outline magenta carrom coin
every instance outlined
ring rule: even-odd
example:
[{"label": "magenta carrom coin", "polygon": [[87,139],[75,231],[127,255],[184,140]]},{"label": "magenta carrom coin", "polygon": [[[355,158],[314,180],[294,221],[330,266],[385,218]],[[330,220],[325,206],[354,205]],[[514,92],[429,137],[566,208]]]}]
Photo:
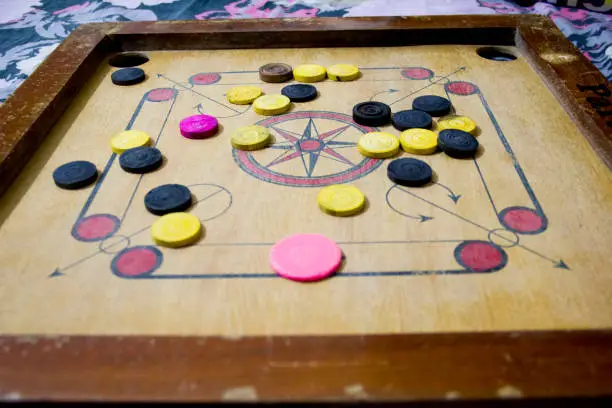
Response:
[{"label": "magenta carrom coin", "polygon": [[195,115],[184,118],[179,125],[181,134],[185,137],[191,139],[200,139],[210,137],[217,133],[218,129],[218,122],[215,117],[201,114],[202,115]]}]

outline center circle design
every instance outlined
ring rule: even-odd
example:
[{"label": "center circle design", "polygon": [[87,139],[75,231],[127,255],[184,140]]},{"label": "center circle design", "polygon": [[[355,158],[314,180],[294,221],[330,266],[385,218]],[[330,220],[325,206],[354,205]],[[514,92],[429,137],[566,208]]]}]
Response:
[{"label": "center circle design", "polygon": [[238,166],[248,174],[263,181],[282,185],[300,187],[318,187],[349,182],[365,176],[383,164],[382,160],[362,156],[357,149],[357,143],[361,135],[378,130],[376,128],[359,125],[353,121],[352,116],[339,113],[323,111],[301,111],[272,117],[259,121],[257,125],[268,128],[273,137],[274,143],[265,149],[255,151],[233,150],[233,157]]},{"label": "center circle design", "polygon": [[318,150],[321,146],[321,142],[320,142],[316,140],[306,140],[299,143],[300,149],[303,151],[314,151]]}]

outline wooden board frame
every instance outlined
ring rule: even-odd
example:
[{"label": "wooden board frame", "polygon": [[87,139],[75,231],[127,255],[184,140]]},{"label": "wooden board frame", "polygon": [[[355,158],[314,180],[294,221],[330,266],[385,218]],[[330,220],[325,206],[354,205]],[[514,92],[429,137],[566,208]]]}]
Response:
[{"label": "wooden board frame", "polygon": [[[0,336],[0,399],[56,400],[295,401],[440,401],[448,399],[599,397],[612,395],[612,330],[577,331],[452,333],[349,336],[285,336],[230,338],[211,337],[75,336]],[[423,17],[206,21],[175,21],[86,24],[76,29],[41,65],[0,108],[0,195],[9,187],[90,76],[109,55],[123,51],[249,48],[388,46],[446,44],[516,45],[543,79],[606,165],[612,169],[612,123],[610,83],[564,36],[548,18],[530,15],[508,16],[477,16]]]}]

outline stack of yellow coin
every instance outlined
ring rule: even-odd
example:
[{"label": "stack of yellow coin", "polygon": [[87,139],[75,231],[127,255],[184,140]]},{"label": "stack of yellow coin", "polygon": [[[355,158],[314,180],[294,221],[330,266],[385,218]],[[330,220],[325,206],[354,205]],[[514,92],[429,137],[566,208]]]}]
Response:
[{"label": "stack of yellow coin", "polygon": [[258,150],[268,145],[271,139],[270,133],[268,129],[264,127],[256,125],[252,125],[248,126],[244,126],[237,129],[232,135],[230,139],[232,146],[241,150]]},{"label": "stack of yellow coin", "polygon": [[110,145],[113,152],[120,154],[127,150],[138,147],[146,146],[149,145],[151,140],[149,136],[146,132],[134,130],[127,130],[119,133],[112,137],[110,141]]},{"label": "stack of yellow coin", "polygon": [[337,216],[349,216],[359,213],[364,208],[365,202],[365,195],[358,189],[351,185],[331,185],[322,189],[318,195],[318,204],[323,211],[329,214]]},{"label": "stack of yellow coin", "polygon": [[256,99],[253,103],[253,107],[256,113],[263,115],[276,115],[284,113],[288,111],[291,105],[291,102],[289,98],[283,95],[265,95]]},{"label": "stack of yellow coin", "polygon": [[263,94],[262,89],[258,87],[254,86],[238,86],[229,90],[226,96],[229,102],[233,104],[244,105],[251,104],[255,100]]},{"label": "stack of yellow coin", "polygon": [[358,149],[362,155],[374,158],[386,158],[391,157],[397,154],[399,150],[399,140],[392,134],[384,132],[371,132],[363,135],[358,142]]},{"label": "stack of yellow coin", "polygon": [[476,133],[477,125],[473,120],[468,117],[464,116],[448,116],[438,120],[436,131],[440,132],[440,131],[448,129],[454,129],[461,130],[474,135]]},{"label": "stack of yellow coin", "polygon": [[164,215],[152,224],[151,229],[151,235],[154,241],[159,245],[176,248],[191,244],[197,241],[201,235],[202,227],[199,219],[195,216],[191,214],[182,212],[177,212]]},{"label": "stack of yellow coin", "polygon": [[327,68],[327,75],[329,79],[336,81],[350,81],[354,80],[358,78],[360,73],[358,67],[354,65],[348,64],[337,64]]},{"label": "stack of yellow coin", "polygon": [[438,145],[438,135],[434,132],[430,130],[418,128],[413,128],[405,131],[400,134],[400,142],[403,150],[410,153],[423,155],[435,153]]},{"label": "stack of yellow coin", "polygon": [[308,83],[323,81],[326,76],[326,70],[323,66],[314,64],[308,64],[304,65],[301,65],[293,69],[293,74],[296,81]]}]

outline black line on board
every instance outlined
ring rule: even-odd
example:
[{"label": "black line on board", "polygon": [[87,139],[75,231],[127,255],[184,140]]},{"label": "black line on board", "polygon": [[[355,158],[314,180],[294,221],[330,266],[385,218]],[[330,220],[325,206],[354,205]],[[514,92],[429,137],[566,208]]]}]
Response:
[{"label": "black line on board", "polygon": [[320,151],[316,152],[309,152],[309,164],[308,177],[312,177],[312,173],[313,173],[317,162],[320,156]]},{"label": "black line on board", "polygon": [[295,148],[295,144],[291,143],[292,144],[285,144],[291,142],[281,142],[279,143],[275,143],[271,145],[267,146],[267,148],[275,149],[280,150],[292,150]]},{"label": "black line on board", "polygon": [[[452,211],[446,209],[433,202],[421,197],[405,188],[404,188],[396,184],[390,188],[389,192],[395,188],[408,194],[439,209],[464,221],[487,232],[493,231],[481,225]],[[509,241],[506,237],[500,237]]]},{"label": "black line on board", "polygon": [[356,164],[352,162],[343,156],[339,155],[344,158],[347,161],[343,161],[337,158],[322,150],[319,155],[319,157],[335,161],[342,164],[352,167],[356,166]]},{"label": "black line on board", "polygon": [[[341,142],[336,142],[334,139],[344,134],[346,130],[351,126],[349,125],[348,125],[344,127],[342,131],[338,132],[336,135],[332,136],[329,140],[325,141],[326,146],[332,142],[337,143],[343,143]],[[347,143],[354,143],[354,145],[358,144],[355,142],[344,142]]]},{"label": "black line on board", "polygon": [[[512,161],[516,172],[531,201],[535,208],[536,213],[542,218],[542,228],[534,232],[524,233],[527,234],[539,234],[546,230],[548,225],[548,219],[543,210],[533,190],[530,185],[526,176],[516,157],[497,120],[480,89],[476,89],[483,107],[497,132],[498,137]],[[487,184],[483,173],[479,165],[476,156],[473,160],[484,188],[488,196],[489,200],[499,222],[504,226],[501,220],[499,212]],[[449,101],[451,98],[445,86],[445,92]]]},{"label": "black line on board", "polygon": [[[438,270],[389,271],[377,272],[340,272],[329,277],[349,278],[356,277],[381,277],[404,276],[450,275],[465,274],[488,274],[498,271],[496,270],[475,271],[467,268],[462,269]],[[223,274],[187,274],[181,275],[161,274],[157,274],[137,276],[127,276],[122,278],[135,280],[146,279],[156,279],[160,280],[171,279],[238,279],[261,278],[278,278],[278,275],[271,273],[227,273]]]},{"label": "black line on board", "polygon": [[555,267],[569,269],[563,260],[555,260],[544,255],[522,244],[518,240],[516,243],[508,238],[498,234],[495,230],[487,228],[454,212],[446,209],[434,203],[415,194],[410,191],[395,184],[395,185],[390,188],[387,194],[393,189],[396,188],[443,211],[479,228],[504,240],[528,251],[540,257],[556,264]]},{"label": "black line on board", "polygon": [[[198,204],[207,200],[224,191],[228,194],[230,200],[226,208],[218,214],[211,218],[201,219],[204,221],[209,221],[222,215],[229,210],[233,202],[233,197],[230,191],[223,186],[211,183],[198,183],[194,184],[191,184],[187,187],[204,186],[212,186],[217,187],[220,189],[210,194],[201,199],[197,200]],[[63,272],[101,253],[106,253],[99,248],[96,252],[90,254],[62,268],[58,268],[48,277],[55,277],[64,275]],[[150,229],[151,225],[148,225],[124,237],[129,239],[145,231]],[[106,247],[105,249],[111,248],[123,241],[119,241]]]},{"label": "black line on board", "polygon": [[387,90],[378,92],[371,96],[369,100],[372,101],[374,101],[374,97],[375,98],[379,95],[385,94],[386,93],[391,94],[395,93],[400,91],[399,90],[393,89],[389,89]]},{"label": "black line on board", "polygon": [[[498,133],[500,140],[511,157],[516,170],[524,186],[538,213],[545,217],[541,206],[499,125],[483,95],[478,91],[482,103]],[[475,273],[469,269],[459,269],[457,270],[406,271],[340,273],[336,276],[390,276],[440,274]],[[149,278],[158,279],[222,278],[237,278],[276,277],[276,274],[257,274],[224,274],[202,275],[155,275],[130,278],[135,279]],[[511,240],[498,234],[494,231],[425,199],[402,188],[395,185],[387,193],[387,198],[389,193],[393,188],[397,188],[429,204],[504,240],[511,242]],[[425,242],[461,242],[465,240],[413,240],[409,241],[374,241],[352,242],[337,242],[342,245],[361,244],[401,244]],[[85,214],[112,164],[116,155],[113,153],[95,187],[82,210],[80,217]],[[238,113],[243,113],[236,110],[166,77],[161,74],[157,74],[167,80],[184,89],[190,91]],[[516,245],[544,259],[556,263],[556,267],[568,269],[562,260],[556,261],[517,242]],[[444,80],[448,83],[448,78],[466,67],[462,67],[457,70],[439,79],[420,89],[395,101],[391,105]],[[475,158],[474,163],[496,214],[498,213],[481,170]],[[220,246],[224,245],[247,246],[254,245],[258,246],[273,245],[273,243],[237,243],[233,244],[198,244],[202,246]],[[103,251],[100,250],[73,263],[62,269],[56,269],[55,273],[71,268]],[[145,94],[130,121],[126,129],[131,128],[144,102]],[[175,98],[166,116],[158,137],[157,144],[176,100]],[[129,201],[128,206],[124,212],[122,221],[126,214],[142,178],[141,176]],[[401,69],[405,67],[379,67],[375,68],[361,68],[362,70],[373,69]],[[221,187],[223,189],[210,194],[198,202],[204,201],[226,189]],[[149,226],[130,234],[127,238],[134,236],[150,228]],[[440,183],[436,183],[450,192],[452,196],[459,197],[449,188]],[[259,71],[227,71],[226,73],[254,73]],[[410,218],[420,219],[400,212],[389,204],[392,209],[401,214]],[[331,140],[343,133],[346,129],[334,136]],[[305,169],[306,165],[303,155],[301,156]],[[107,249],[123,241],[110,245]],[[450,98],[447,90],[445,89],[446,95]],[[230,192],[230,207],[232,200]],[[289,131],[283,130],[288,133],[294,133]]]},{"label": "black line on board", "polygon": [[91,192],[83,206],[73,226],[73,229],[82,217],[83,218],[89,209],[95,197],[99,191],[113,163],[117,156],[117,153],[112,153],[109,158],[105,167]]},{"label": "black line on board", "polygon": [[488,197],[489,201],[496,216],[496,217],[500,216],[496,206],[487,184],[484,178],[484,177],[477,160],[474,156],[473,161],[479,175],[480,179]]},{"label": "black line on board", "polygon": [[[312,128],[313,128],[316,135],[316,139],[319,140],[320,140],[320,134],[316,125],[316,123],[311,116],[310,121],[312,124]],[[312,133],[311,136],[310,134],[311,138],[312,138]]]},{"label": "black line on board", "polygon": [[[326,147],[330,148],[331,149],[337,149],[351,147],[356,147],[358,143],[354,142],[342,142],[334,141],[332,140],[331,142],[327,142],[325,143]],[[329,147],[332,146],[334,147]]]},{"label": "black line on board", "polygon": [[545,218],[544,212],[525,174],[516,157],[497,120],[483,94],[479,90],[478,94],[482,104],[497,132],[500,140],[506,151],[511,158],[515,169],[522,183],[538,214]]},{"label": "black line on board", "polygon": [[302,163],[303,164],[306,175],[306,177],[311,177],[310,173],[309,175],[308,167],[306,163],[306,162],[304,155],[304,151],[303,153],[300,149],[300,156]]},{"label": "black line on board", "polygon": [[[443,240],[401,240],[379,241],[337,241],[337,245],[377,245],[400,244],[435,243],[456,243],[465,241],[465,239],[457,239],[451,240],[445,239]],[[252,246],[273,246],[275,242],[228,242],[224,243],[206,243],[196,244],[196,246],[207,247],[213,247],[226,246],[230,247],[235,246],[241,246],[245,247]]]},{"label": "black line on board", "polygon": [[267,165],[263,166],[264,168],[268,169],[272,166],[281,163],[281,161],[279,161],[290,153],[292,149],[286,149],[283,151],[281,151],[281,153],[275,157],[272,161],[270,161]]},{"label": "black line on board", "polygon": [[446,190],[449,194],[447,196],[456,204],[461,197],[462,196],[461,194],[457,194],[449,187],[439,182],[434,182],[433,184],[441,187]]},{"label": "black line on board", "polygon": [[259,71],[257,70],[248,70],[244,71],[223,71],[217,72],[215,73],[222,74],[236,74],[255,73],[259,73]]},{"label": "black line on board", "polygon": [[176,81],[171,79],[163,74],[158,73],[157,76],[165,79],[166,80],[183,89],[196,94],[217,104],[235,112],[239,114],[244,113],[244,112],[239,111],[227,105],[203,94],[191,88],[189,88]]},{"label": "black line on board", "polygon": [[62,268],[56,268],[55,271],[48,277],[53,277],[62,276],[64,271],[65,271],[97,255],[103,251],[99,250],[97,251],[92,253]]},{"label": "black line on board", "polygon": [[[218,119],[224,119],[233,118],[245,113],[250,110],[252,105],[248,105],[246,109],[237,113],[226,116],[214,115]],[[198,103],[195,107],[194,105],[194,110],[200,114],[207,114],[205,110],[202,106],[202,103]]]},{"label": "black line on board", "polygon": [[466,67],[461,67],[459,68],[453,72],[445,76],[441,77],[437,80],[419,89],[415,90],[393,102],[389,103],[389,107],[397,103],[406,99],[411,96],[440,82],[443,80],[448,78],[460,71],[464,71]]},{"label": "black line on board", "polygon": [[392,186],[387,192],[385,197],[387,205],[394,211],[399,214],[405,217],[416,220],[420,221],[421,223],[433,219],[433,217],[431,217],[420,214],[418,216],[407,214],[394,207],[391,203],[391,201],[389,197],[391,193],[391,192],[397,185]]},{"label": "black line on board", "polygon": [[[189,274],[181,275],[159,274],[123,277],[130,280],[153,279],[165,280],[178,279],[238,279],[261,278],[279,278],[279,276],[273,273],[240,273],[234,274],[229,273],[225,274]],[[402,276],[439,275],[448,275],[472,273],[480,273],[484,274],[493,272],[495,271],[475,271],[468,269],[455,269],[451,270],[433,270],[411,271],[396,271],[374,272],[340,272],[330,277],[343,277],[347,278],[356,277],[369,277],[376,276],[378,277],[385,276],[389,277],[394,276]]]},{"label": "black line on board", "polygon": [[[168,120],[174,107],[176,101],[178,97],[178,94],[173,100],[167,112],[159,132],[155,141],[154,146],[157,147],[159,143]],[[121,224],[126,216],[128,211],[130,208],[134,198],[139,188],[141,182],[145,174],[141,174],[139,177],[137,182],[132,192],[127,205],[120,219]]]},{"label": "black line on board", "polygon": [[200,204],[199,203],[209,199],[225,190],[222,189],[220,189],[208,195],[201,199],[196,201],[196,204]]},{"label": "black line on board", "polygon": [[[297,134],[297,132],[288,131],[284,129],[280,128],[276,126],[270,126],[271,129],[275,130],[277,134],[288,142],[293,143],[294,143],[298,142],[301,137],[301,134]],[[292,137],[296,139],[292,140],[288,137]]]},{"label": "black line on board", "polygon": [[[113,163],[117,156],[117,154],[113,152],[110,156],[105,167],[97,181],[89,196],[81,210],[73,227],[74,228],[78,222],[87,212],[92,204],[94,199],[102,185]],[[148,95],[147,91],[142,97],[138,104],[127,125],[125,130],[130,130],[132,127],[144,104]]]},{"label": "black line on board", "polygon": [[[273,83],[251,82],[234,82],[230,83],[216,83],[203,86],[246,86],[244,85],[261,86],[259,87],[278,85]],[[415,80],[413,79],[397,77],[392,78],[384,79],[372,79],[362,78],[357,81],[360,82],[395,82],[400,81],[405,82],[409,81],[414,82]],[[346,83],[347,81],[343,82],[339,81],[325,80],[320,82],[316,83],[318,87],[319,86],[330,84],[334,84]],[[299,84],[301,83],[297,81],[292,80],[283,83],[283,85]],[[185,90],[189,90],[190,88],[184,87]]]}]

